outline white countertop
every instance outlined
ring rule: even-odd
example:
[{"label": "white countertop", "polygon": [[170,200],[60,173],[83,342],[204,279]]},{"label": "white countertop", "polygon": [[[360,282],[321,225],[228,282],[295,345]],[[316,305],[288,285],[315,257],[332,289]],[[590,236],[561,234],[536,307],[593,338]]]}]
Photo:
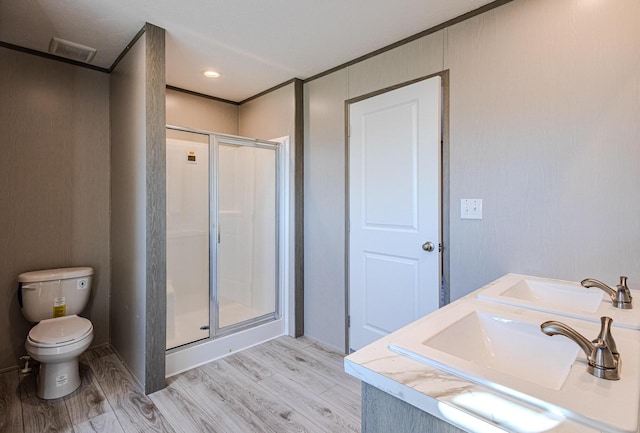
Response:
[{"label": "white countertop", "polygon": [[[492,399],[494,395],[498,400],[506,402],[510,400],[520,406],[520,403],[490,389],[465,380],[390,350],[388,343],[403,330],[399,330],[353,353],[345,358],[345,371],[358,379],[449,423],[471,433],[502,432],[524,433],[534,431],[530,429],[530,423],[525,428],[509,425],[509,421],[501,421],[500,405],[492,404],[492,413],[481,415],[460,404],[461,399],[487,398]],[[539,430],[554,433],[591,433],[599,431],[569,419],[562,419],[555,427]],[[456,301],[458,303],[476,298],[476,291]],[[506,412],[513,412],[513,407]],[[449,307],[445,306],[440,311]]]}]

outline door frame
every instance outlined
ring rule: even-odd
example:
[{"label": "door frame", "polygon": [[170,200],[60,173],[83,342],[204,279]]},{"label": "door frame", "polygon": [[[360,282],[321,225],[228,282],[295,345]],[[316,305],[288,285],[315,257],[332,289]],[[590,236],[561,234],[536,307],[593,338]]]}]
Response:
[{"label": "door frame", "polygon": [[349,354],[350,348],[350,322],[349,318],[350,306],[350,264],[349,260],[350,250],[350,161],[349,157],[350,151],[350,105],[433,77],[440,76],[442,93],[441,98],[441,166],[441,231],[440,235],[442,248],[441,272],[444,283],[441,288],[440,299],[440,308],[450,302],[450,257],[449,253],[450,209],[450,171],[449,167],[450,151],[449,118],[449,69],[375,91],[356,97],[345,100],[345,233],[345,254],[344,258],[345,272],[345,354]]}]

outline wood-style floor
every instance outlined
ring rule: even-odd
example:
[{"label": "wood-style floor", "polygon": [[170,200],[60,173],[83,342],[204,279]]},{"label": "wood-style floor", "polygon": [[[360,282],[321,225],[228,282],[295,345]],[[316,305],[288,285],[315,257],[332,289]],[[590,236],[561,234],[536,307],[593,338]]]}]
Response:
[{"label": "wood-style floor", "polygon": [[274,340],[193,369],[169,379],[167,388],[148,396],[144,395],[115,353],[106,347],[91,350],[82,355],[80,364],[82,384],[78,390],[63,398],[45,401],[36,396],[33,375],[21,378],[18,371],[0,374],[0,432],[22,433],[69,432],[81,433],[90,432],[185,432],[189,433],[210,432],[233,433],[258,432],[278,433],[287,432],[360,432],[360,382],[343,372],[343,355],[305,338],[280,337]]}]

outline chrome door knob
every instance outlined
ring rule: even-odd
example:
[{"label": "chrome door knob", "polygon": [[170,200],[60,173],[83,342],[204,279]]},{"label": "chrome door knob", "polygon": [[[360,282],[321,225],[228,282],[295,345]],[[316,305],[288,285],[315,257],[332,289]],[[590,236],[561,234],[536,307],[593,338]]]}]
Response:
[{"label": "chrome door knob", "polygon": [[435,249],[435,247],[433,243],[429,241],[426,241],[422,246],[422,248],[424,251],[431,252]]}]

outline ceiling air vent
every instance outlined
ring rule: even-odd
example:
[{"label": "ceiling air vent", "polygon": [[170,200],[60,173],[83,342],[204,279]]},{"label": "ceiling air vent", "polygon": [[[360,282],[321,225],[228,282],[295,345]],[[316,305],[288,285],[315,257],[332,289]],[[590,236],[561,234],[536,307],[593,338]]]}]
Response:
[{"label": "ceiling air vent", "polygon": [[97,51],[96,49],[76,43],[53,37],[50,42],[49,49],[49,53],[59,56],[78,61],[87,63],[91,61],[95,55]]}]

